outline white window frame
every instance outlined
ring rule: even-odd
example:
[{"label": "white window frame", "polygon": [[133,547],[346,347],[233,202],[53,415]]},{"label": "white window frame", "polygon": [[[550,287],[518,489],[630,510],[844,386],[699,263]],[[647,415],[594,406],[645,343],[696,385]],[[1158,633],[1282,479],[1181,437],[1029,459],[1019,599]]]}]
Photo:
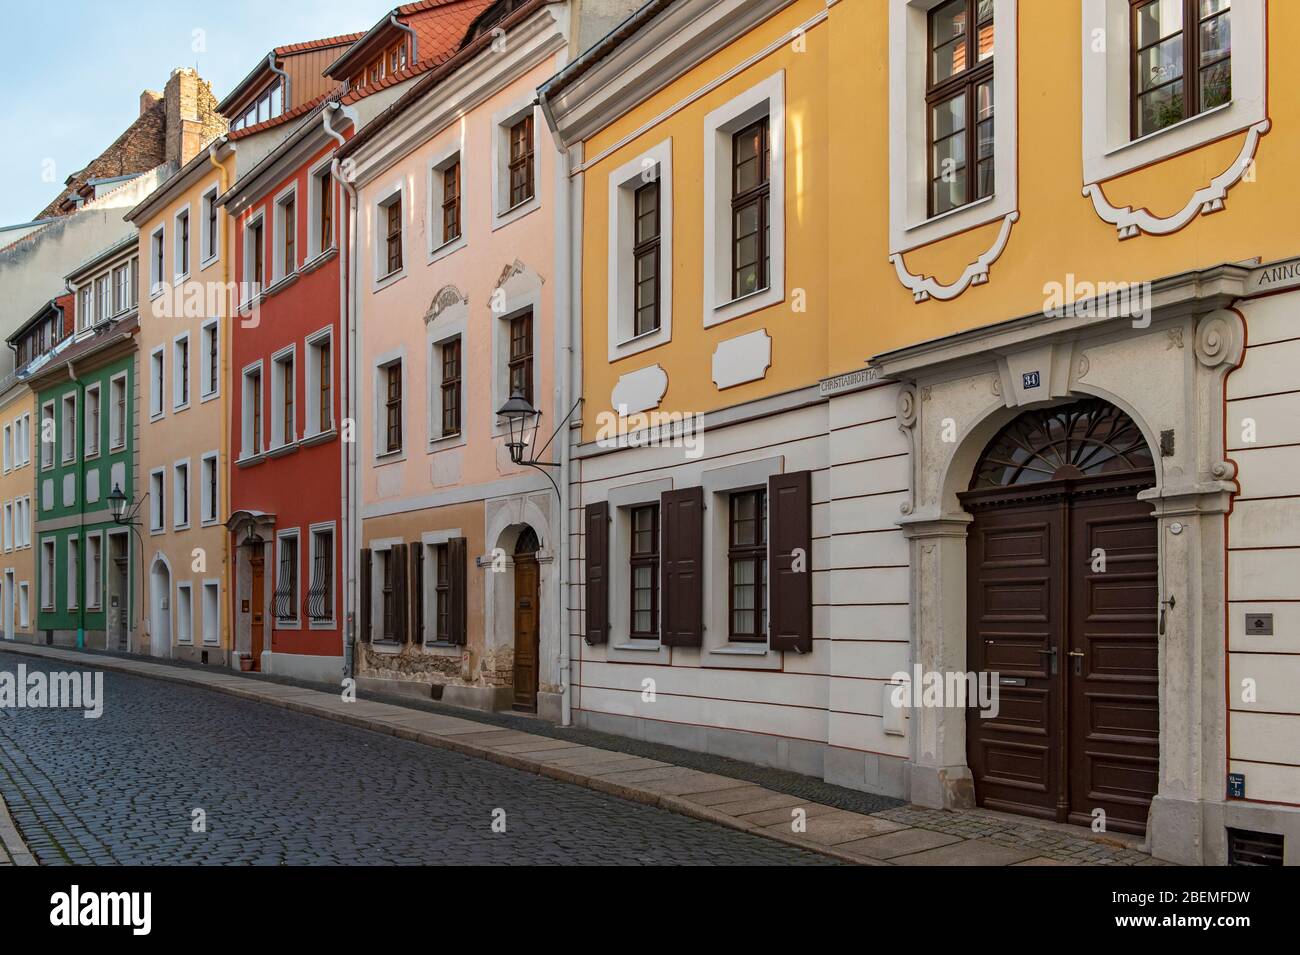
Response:
[{"label": "white window frame", "polygon": [[[222,359],[220,331],[220,321],[214,318],[204,322],[201,326],[200,333],[201,356],[200,377],[200,403],[219,397]],[[208,345],[211,338],[215,338],[218,358],[215,380],[210,380],[208,357],[209,351]]]},{"label": "white window frame", "polygon": [[[273,418],[270,435],[271,441],[268,450],[273,451],[293,445],[297,442],[299,409],[297,395],[299,365],[297,359],[296,343],[284,347],[272,354],[270,365],[272,371],[271,380],[271,409]],[[293,433],[288,435],[284,434],[284,405],[283,368],[287,360],[293,369],[294,401],[292,427]]]},{"label": "white window frame", "polygon": [[[1082,0],[1082,104],[1084,181],[1088,184],[1098,183],[1237,133],[1267,118],[1267,78],[1266,5],[1264,0],[1233,0],[1230,11],[1232,46],[1232,101],[1134,140],[1131,136],[1131,24],[1129,0]],[[1105,51],[1093,50],[1095,37],[1105,37]]]},{"label": "white window frame", "polygon": [[[704,244],[703,325],[708,328],[782,302],[785,297],[785,120],[784,69],[777,72],[733,97],[730,101],[707,114],[704,121]],[[732,164],[734,134],[763,117],[768,116],[770,151],[769,219],[770,238],[768,287],[733,300],[732,292]]]},{"label": "white window frame", "polygon": [[23,581],[18,584],[18,598],[20,625],[24,629],[28,629],[31,624],[31,612],[29,581]]},{"label": "white window frame", "polygon": [[[378,462],[385,463],[405,459],[409,442],[409,432],[407,424],[409,404],[409,364],[404,347],[375,357],[372,364],[374,403],[373,457]],[[388,369],[399,361],[402,368],[402,444],[399,449],[392,451],[387,450],[387,381]]]},{"label": "white window frame", "polygon": [[166,267],[166,237],[164,224],[160,224],[150,233],[149,294],[151,299],[157,298],[165,292],[166,285],[163,277]]},{"label": "white window frame", "polygon": [[[57,420],[55,416],[55,402],[51,400],[42,404],[40,425],[41,435],[41,471],[49,470],[55,467],[57,438]],[[45,441],[46,421],[52,422],[50,430],[55,434],[49,441]]]},{"label": "white window frame", "polygon": [[[65,568],[66,596],[66,609],[70,611],[79,609],[81,576],[83,569],[80,538],[75,532],[66,539]],[[74,571],[73,565],[75,560],[76,566]]]},{"label": "white window frame", "polygon": [[[467,338],[465,314],[458,318],[444,323],[440,319],[428,328],[426,349],[428,390],[426,404],[428,409],[427,438],[429,448],[439,450],[465,444],[467,440],[467,412],[465,400],[468,386],[467,351]],[[458,435],[443,436],[441,432],[443,406],[442,393],[442,346],[457,338],[460,342],[461,354],[461,383],[460,390],[461,426]],[[466,306],[457,306],[464,312],[468,312]]]},{"label": "white window frame", "polygon": [[[45,612],[53,612],[56,607],[56,593],[55,589],[57,569],[56,563],[57,545],[57,538],[53,537],[42,538],[40,572],[40,609]],[[54,571],[50,572],[53,565]]]},{"label": "white window frame", "polygon": [[[428,263],[438,261],[450,255],[467,244],[467,234],[465,216],[465,166],[462,161],[464,140],[462,132],[458,132],[456,138],[442,146],[429,160],[427,170],[427,190],[428,198],[426,214],[428,225]],[[453,163],[461,163],[460,234],[457,238],[444,242],[442,238],[443,229],[442,206],[445,196],[443,174]]]},{"label": "white window frame", "polygon": [[[248,306],[259,300],[268,285],[268,271],[274,269],[274,263],[267,260],[266,245],[267,232],[265,212],[260,209],[248,218],[243,227],[242,274],[243,280],[238,294],[242,298],[241,307]],[[252,273],[252,250],[254,246],[253,231],[260,223],[262,234],[263,271],[261,284],[255,288]]]},{"label": "white window frame", "polygon": [[[537,111],[535,96],[530,95],[527,99],[519,101],[492,115],[492,169],[493,203],[492,231],[497,230],[540,208],[544,180],[541,167],[542,153],[540,137],[545,120]],[[534,194],[532,198],[514,207],[509,207],[510,186],[509,181],[510,129],[529,113],[533,114],[533,130]]]},{"label": "white window frame", "polygon": [[533,315],[533,388],[535,404],[541,409],[545,401],[540,385],[541,381],[542,356],[539,351],[539,344],[543,341],[540,317],[542,305],[540,289],[530,288],[513,296],[507,296],[503,311],[499,313],[493,312],[491,325],[492,343],[492,392],[491,417],[493,438],[508,433],[508,422],[494,412],[510,398],[509,376],[510,334],[509,321],[530,308]]},{"label": "white window frame", "polygon": [[[186,331],[175,336],[172,343],[172,411],[176,412],[190,408],[192,387],[190,380],[193,366],[193,352],[190,346],[190,333]],[[181,363],[180,358],[182,343],[186,352],[187,362]]]},{"label": "white window frame", "polygon": [[204,269],[219,260],[224,226],[223,221],[223,214],[218,210],[215,221],[216,225],[215,246],[209,244],[207,226],[210,210],[215,207],[219,193],[219,185],[215,183],[203,192],[200,205],[202,218],[200,237],[200,269]]},{"label": "white window frame", "polygon": [[[376,291],[394,283],[405,275],[409,261],[409,241],[411,224],[408,220],[410,213],[409,197],[403,182],[399,180],[382,191],[374,203],[372,216],[375,240],[373,266],[374,270],[372,288]],[[402,205],[401,252],[402,264],[400,268],[390,273],[386,272],[387,266],[387,210],[395,198],[399,199]]]},{"label": "white window frame", "polygon": [[[305,366],[302,370],[304,385],[304,418],[303,438],[309,438],[331,433],[335,427],[333,406],[337,390],[337,378],[334,374],[336,363],[336,352],[334,346],[332,325],[305,337]],[[323,428],[319,412],[319,390],[320,386],[319,357],[321,343],[328,344],[330,358],[331,420],[328,428]],[[295,420],[299,416],[295,408]]]},{"label": "white window frame", "polygon": [[13,426],[7,424],[4,428],[3,447],[3,469],[4,473],[8,473],[14,466],[12,462],[13,456]]},{"label": "white window frame", "polygon": [[[267,443],[265,403],[265,384],[263,360],[259,359],[241,369],[241,443],[240,460],[255,459],[266,453]],[[261,447],[254,450],[251,445],[252,440],[253,418],[249,393],[250,384],[249,377],[254,371],[259,375],[258,387],[255,399],[258,404],[262,424]]]},{"label": "white window frame", "polygon": [[9,552],[15,549],[16,527],[16,510],[14,502],[6,502],[3,507],[3,512],[0,518],[4,525],[1,529],[3,540],[3,551]]},{"label": "white window frame", "polygon": [[166,467],[158,467],[150,471],[149,478],[150,523],[149,527],[150,533],[155,535],[165,533],[166,529],[165,501],[167,481]]},{"label": "white window frame", "polygon": [[[309,629],[330,630],[337,628],[338,610],[338,537],[336,521],[311,524],[308,530],[309,538],[306,583],[310,589],[312,572],[315,566],[316,548],[316,536],[318,532],[328,531],[332,539],[330,572],[331,592],[330,616],[327,620],[317,621],[307,617]],[[309,599],[305,589],[301,596]]]},{"label": "white window frame", "polygon": [[[312,261],[330,251],[336,247],[338,230],[338,184],[332,181],[332,156],[311,168],[308,174],[308,257],[307,261]],[[324,177],[331,177],[331,188],[334,200],[332,204],[333,212],[329,245],[324,248],[320,247],[319,236],[322,210],[319,198],[320,181]]]},{"label": "white window frame", "polygon": [[[205,452],[201,457],[199,499],[201,504],[200,513],[200,525],[205,527],[220,523],[221,501],[221,471],[218,451]],[[207,491],[209,484],[205,471],[210,467],[215,470],[217,491],[216,500],[212,502],[212,513],[208,512],[208,500]]]},{"label": "white window frame", "polygon": [[[302,581],[302,554],[300,528],[294,527],[276,531],[275,539],[275,560],[272,576],[272,614],[270,615],[276,629],[301,629],[301,604],[303,596]],[[292,617],[281,618],[276,613],[276,604],[275,592],[278,587],[281,562],[281,549],[286,538],[292,538],[296,542],[294,571],[296,575],[296,583],[295,590],[297,598],[294,602]]]},{"label": "white window frame", "polygon": [[[86,605],[87,610],[102,610],[104,554],[103,541],[103,532],[97,531],[86,534],[86,540],[87,545],[84,562],[85,570],[85,583]],[[93,571],[94,563],[90,558],[92,543],[97,551],[100,570],[97,580]]]},{"label": "white window frame", "polygon": [[1017,102],[1018,0],[994,0],[994,167],[995,187],[994,194],[933,217],[929,216],[928,194],[929,184],[926,92],[928,72],[928,12],[946,0],[889,0],[889,138],[890,254],[898,254],[1012,214],[1018,205],[1018,106]]},{"label": "white window frame", "polygon": [[[206,646],[214,646],[220,644],[221,624],[221,580],[214,578],[202,580],[202,643]],[[209,613],[208,595],[211,591],[215,594],[211,607],[212,613]]]},{"label": "white window frame", "polygon": [[192,519],[190,498],[192,489],[190,458],[175,460],[172,467],[172,526],[174,530],[189,529]]},{"label": "white window frame", "polygon": [[[77,393],[75,389],[64,393],[59,399],[60,461],[65,464],[76,460],[77,450],[77,438],[78,434]],[[67,412],[70,405],[71,413],[70,419]]]},{"label": "white window frame", "polygon": [[382,652],[392,653],[401,644],[388,638],[383,629],[383,565],[379,562],[391,560],[393,548],[406,545],[402,538],[384,538],[370,540],[372,559],[370,611],[371,617],[372,647],[377,647]]},{"label": "white window frame", "polygon": [[[192,645],[194,634],[194,607],[192,582],[188,581],[177,581],[176,586],[175,604],[176,610],[176,644]],[[186,620],[186,609],[189,609]],[[182,602],[182,594],[186,596]]]},{"label": "white window frame", "polygon": [[102,449],[101,434],[103,421],[102,408],[102,390],[99,382],[86,386],[83,413],[84,436],[83,441],[84,450],[83,455],[86,459],[98,457]]},{"label": "white window frame", "polygon": [[[122,372],[111,377],[109,393],[109,432],[110,451],[119,450],[125,446],[126,442],[127,420],[128,414],[126,406],[129,401],[129,395],[127,391],[127,372]],[[118,406],[115,392],[119,385],[122,391],[123,401],[123,416],[121,420],[116,419],[116,410]]]},{"label": "white window frame", "polygon": [[[274,215],[274,225],[272,241],[273,253],[272,284],[277,284],[297,274],[302,261],[297,227],[300,211],[297,194],[297,183],[295,182],[281,190],[275,197],[273,205]],[[285,218],[286,204],[289,200],[293,200],[294,212],[294,258],[292,270],[287,270],[284,265],[284,254],[288,229]]]},{"label": "white window frame", "polygon": [[[190,213],[191,205],[187,203],[174,213],[173,218],[174,235],[173,240],[173,283],[177,284],[187,279],[190,275],[193,264],[192,259],[192,251],[188,246],[192,244],[193,219]],[[183,230],[180,225],[182,218],[186,220],[189,229]],[[188,241],[182,241],[188,231]],[[186,268],[181,271],[182,262]]]},{"label": "white window frame", "polygon": [[167,402],[165,398],[166,384],[166,346],[160,344],[151,350],[149,375],[150,385],[150,421],[156,421],[162,419],[166,414]]},{"label": "white window frame", "polygon": [[[462,648],[457,644],[441,642],[436,639],[437,615],[437,547],[463,535],[459,528],[422,532],[421,539],[424,557],[422,562],[424,606],[423,614],[424,630],[419,636],[422,646],[454,649],[458,654]],[[382,621],[382,603],[380,607]]]},{"label": "white window frame", "polygon": [[[608,301],[607,306],[608,360],[612,362],[670,342],[672,337],[673,243],[672,160],[672,139],[669,138],[645,151],[611,173],[608,182]],[[635,192],[656,177],[659,181],[660,253],[659,280],[660,326],[657,330],[634,336],[635,268],[634,256]]]}]

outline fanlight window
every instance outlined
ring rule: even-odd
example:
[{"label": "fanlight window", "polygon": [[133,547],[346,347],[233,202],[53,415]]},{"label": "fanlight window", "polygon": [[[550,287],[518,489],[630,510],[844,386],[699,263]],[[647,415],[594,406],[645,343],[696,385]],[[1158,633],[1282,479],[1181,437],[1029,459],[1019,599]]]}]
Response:
[{"label": "fanlight window", "polygon": [[1098,400],[1087,400],[1066,406],[1028,411],[1015,419],[996,436],[986,449],[975,472],[972,489],[1014,486],[1062,479],[1121,474],[1154,468],[1152,453],[1139,429],[1129,416],[1114,406]]}]

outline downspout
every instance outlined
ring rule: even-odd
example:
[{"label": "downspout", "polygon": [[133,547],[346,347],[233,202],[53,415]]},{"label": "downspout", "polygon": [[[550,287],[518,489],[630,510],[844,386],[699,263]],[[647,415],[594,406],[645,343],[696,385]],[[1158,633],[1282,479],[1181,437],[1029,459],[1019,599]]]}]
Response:
[{"label": "downspout", "polygon": [[417,35],[413,28],[400,20],[395,12],[390,14],[389,21],[391,25],[408,33],[410,37],[411,53],[408,68],[413,67],[418,61],[418,54]]},{"label": "downspout", "polygon": [[[226,398],[219,402],[221,409],[222,432],[218,462],[220,495],[219,514],[230,514],[230,481],[224,478],[230,471],[230,408],[229,354],[234,342],[228,328],[222,334],[221,327],[232,311],[227,304],[227,315],[218,316],[218,332],[221,345],[219,362],[220,392]],[[228,654],[227,663],[238,667],[233,624],[236,603],[232,585],[234,579],[230,543],[230,533],[222,533],[222,576],[223,602],[229,601],[229,611],[220,617],[225,621],[224,633],[219,635],[221,644]],[[232,154],[236,149],[226,134],[213,140],[207,151],[209,163],[219,171],[219,196],[229,190],[229,172],[216,158],[217,150],[228,145]],[[224,300],[228,302],[231,288],[230,275],[230,245],[223,241],[222,256],[222,282],[227,294]],[[223,230],[222,240],[228,239],[233,230]]]},{"label": "downspout", "polygon": [[291,108],[292,102],[290,95],[291,89],[291,83],[290,78],[286,72],[276,65],[275,53],[273,52],[267,56],[267,63],[268,69],[280,76],[283,88],[282,104],[285,113]]},{"label": "downspout", "polygon": [[[343,173],[342,164],[336,156],[331,162],[331,174],[350,199],[344,211],[344,236],[338,243],[340,254],[340,338],[344,348],[339,367],[346,370],[346,388],[341,389],[340,440],[355,408],[356,371],[355,258],[357,193],[354,186]],[[344,592],[344,678],[351,679],[355,673],[356,609],[360,548],[359,494],[358,489],[355,422],[351,430],[353,440],[344,440],[343,475],[341,494],[342,550],[346,568]],[[357,129],[357,115],[353,109],[331,101],[322,115],[324,130],[342,146],[347,139],[333,127],[332,118],[340,110]],[[340,231],[336,222],[336,237]]]},{"label": "downspout", "polygon": [[[80,588],[84,558],[82,547],[85,537],[85,454],[84,442],[77,453],[78,481],[76,491],[78,503],[78,580],[74,582],[74,589],[78,596],[78,620],[77,649],[85,649],[85,600]],[[67,372],[75,388],[75,401],[85,415],[84,389],[81,382],[76,376],[73,361],[69,360],[66,363]],[[75,427],[72,437],[74,449],[78,447],[78,432],[83,429]],[[106,622],[105,639],[107,649],[107,624]],[[74,423],[78,419],[74,411]],[[132,589],[128,580],[128,590]]]}]

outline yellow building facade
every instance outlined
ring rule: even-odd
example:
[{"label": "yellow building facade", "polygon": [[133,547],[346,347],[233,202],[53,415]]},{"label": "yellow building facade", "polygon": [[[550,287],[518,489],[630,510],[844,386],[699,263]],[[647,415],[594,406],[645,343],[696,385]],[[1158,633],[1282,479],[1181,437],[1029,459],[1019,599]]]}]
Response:
[{"label": "yellow building facade", "polygon": [[[1141,835],[1161,859],[1222,863],[1254,847],[1293,855],[1300,824],[1300,717],[1286,688],[1300,640],[1296,461],[1297,249],[1286,228],[1294,198],[1281,173],[1300,119],[1280,97],[1292,66],[1269,43],[1300,28],[1300,11],[1265,1],[772,0],[653,3],[540,90],[543,109],[566,157],[581,291],[573,310],[583,409],[569,449],[572,506],[583,510],[570,568],[574,714],[580,723],[817,774],[832,782],[936,807],[978,806]],[[925,689],[983,686],[992,705]]]}]

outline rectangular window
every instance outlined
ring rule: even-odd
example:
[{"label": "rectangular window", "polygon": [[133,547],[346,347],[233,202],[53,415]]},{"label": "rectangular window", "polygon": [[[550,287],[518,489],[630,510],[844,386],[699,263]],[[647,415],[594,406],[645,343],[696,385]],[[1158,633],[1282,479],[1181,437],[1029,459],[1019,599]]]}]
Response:
[{"label": "rectangular window", "polygon": [[69,538],[67,542],[66,593],[66,608],[73,611],[79,607],[79,588],[81,571],[80,550],[80,539],[74,536]]},{"label": "rectangular window", "polygon": [[1132,134],[1135,139],[1231,101],[1231,53],[1230,0],[1132,0],[1133,97]]},{"label": "rectangular window", "polygon": [[165,469],[160,468],[150,472],[150,531],[155,532],[162,532],[165,528]]},{"label": "rectangular window", "polygon": [[264,251],[263,220],[259,219],[248,228],[249,253],[247,259],[246,273],[253,286],[249,294],[250,299],[259,295],[264,284]]},{"label": "rectangular window", "polygon": [[174,527],[179,528],[189,527],[190,519],[189,509],[190,497],[189,462],[178,462],[174,467],[174,510],[173,519]]},{"label": "rectangular window", "polygon": [[442,170],[443,186],[442,212],[443,220],[443,244],[459,238],[461,234],[460,196],[461,182],[461,169],[459,159]]},{"label": "rectangular window", "polygon": [[51,401],[42,406],[41,413],[41,468],[48,468],[53,466],[55,441],[54,436],[54,405]]},{"label": "rectangular window", "polygon": [[86,601],[88,609],[100,609],[102,602],[102,537],[98,535],[87,536],[86,579]]},{"label": "rectangular window", "polygon": [[100,450],[101,406],[101,392],[99,384],[86,388],[85,407],[85,434],[84,438],[85,454],[89,456],[98,454]]},{"label": "rectangular window", "polygon": [[61,426],[62,460],[66,463],[75,459],[77,450],[76,393],[72,392],[63,396],[61,403]]},{"label": "rectangular window", "polygon": [[121,376],[113,379],[110,384],[110,447],[115,450],[124,446],[126,433],[126,376]]},{"label": "rectangular window", "polygon": [[262,391],[260,366],[244,371],[242,403],[242,418],[243,458],[262,453]]},{"label": "rectangular window", "polygon": [[3,523],[2,533],[3,537],[3,549],[7,552],[13,550],[15,533],[15,504],[6,502],[3,509],[3,514],[0,519]]},{"label": "rectangular window", "polygon": [[139,259],[136,257],[131,259],[130,266],[130,273],[128,289],[128,301],[130,307],[135,307],[138,303],[139,271]]},{"label": "rectangular window", "polygon": [[630,637],[640,639],[659,639],[659,509],[657,504],[631,509],[630,586]]},{"label": "rectangular window", "polygon": [[392,198],[384,207],[384,218],[386,233],[386,275],[390,275],[402,269],[402,247],[401,198],[400,192]]},{"label": "rectangular window", "polygon": [[151,380],[150,411],[151,417],[156,418],[162,416],[164,412],[165,358],[163,348],[160,346],[151,353]]},{"label": "rectangular window", "polygon": [[163,227],[159,227],[151,236],[150,290],[152,295],[160,292],[163,287],[165,239]]},{"label": "rectangular window", "polygon": [[280,203],[280,245],[281,253],[280,272],[281,276],[291,275],[296,269],[296,237],[297,227],[295,195],[292,193]]},{"label": "rectangular window", "polygon": [[219,250],[219,233],[217,200],[218,190],[214,188],[204,194],[202,198],[203,229],[201,254],[203,261],[208,261],[217,257]]},{"label": "rectangular window", "polygon": [[327,432],[333,428],[332,387],[332,338],[329,331],[307,340],[304,388],[304,407],[306,412],[305,435],[315,435]]},{"label": "rectangular window", "polygon": [[769,284],[770,262],[770,150],[769,117],[764,118],[736,133],[733,138],[732,200],[732,298],[739,298],[767,288]]},{"label": "rectangular window", "polygon": [[296,531],[278,535],[277,581],[274,593],[274,608],[277,621],[283,623],[296,623],[298,619],[298,591],[299,585],[298,536]]},{"label": "rectangular window", "polygon": [[385,367],[386,395],[385,413],[386,417],[386,452],[400,451],[402,446],[402,364],[399,360]]},{"label": "rectangular window", "polygon": [[633,248],[635,284],[634,299],[634,334],[639,336],[660,328],[659,276],[660,270],[660,183],[657,179],[642,186],[635,193],[634,237]]},{"label": "rectangular window", "polygon": [[993,59],[994,43],[994,0],[950,0],[929,13],[929,56],[926,102],[929,130],[929,215],[939,215],[994,193]]},{"label": "rectangular window", "polygon": [[188,334],[174,341],[173,352],[173,367],[174,409],[180,409],[188,406],[189,402],[190,379],[189,350],[189,339]]},{"label": "rectangular window", "polygon": [[[93,289],[89,286],[79,289],[77,301],[78,321],[80,328],[84,330],[91,327],[94,323],[93,312]],[[44,326],[41,326],[36,337],[32,339],[34,345],[32,358],[44,352],[45,338]]]},{"label": "rectangular window", "polygon": [[766,544],[766,490],[758,489],[735,493],[730,496],[728,560],[729,566],[729,614],[730,640],[740,642],[760,642],[766,640]]},{"label": "rectangular window", "polygon": [[308,594],[308,617],[313,623],[331,622],[334,618],[334,579],[335,573],[334,528],[314,528],[311,533],[311,575]]},{"label": "rectangular window", "polygon": [[442,643],[451,643],[450,622],[450,587],[449,544],[444,543],[433,546],[435,566],[434,570],[435,622],[435,641]]},{"label": "rectangular window", "polygon": [[216,452],[203,455],[201,462],[201,521],[206,524],[217,521],[219,516],[219,460]]},{"label": "rectangular window", "polygon": [[43,610],[50,611],[55,610],[55,588],[56,550],[56,543],[54,539],[47,539],[42,541],[42,557],[40,589],[41,593],[41,606]]},{"label": "rectangular window", "polygon": [[396,632],[394,580],[394,553],[390,550],[377,554],[381,564],[381,636],[383,640],[391,641],[396,639]]},{"label": "rectangular window", "polygon": [[220,623],[220,584],[215,581],[208,581],[203,583],[202,598],[202,621],[203,643],[208,644],[215,644],[219,643]]},{"label": "rectangular window", "polygon": [[193,637],[193,616],[192,585],[187,582],[181,582],[176,584],[176,642],[183,644],[191,644]]},{"label": "rectangular window", "polygon": [[113,287],[113,314],[117,314],[126,310],[130,305],[129,292],[129,266],[123,265],[113,271],[112,283]]},{"label": "rectangular window", "polygon": [[28,582],[21,582],[18,587],[19,603],[20,626],[25,629],[30,626],[30,600]]},{"label": "rectangular window", "polygon": [[533,370],[532,315],[530,311],[510,319],[509,376],[509,386],[511,395],[519,394],[531,405],[533,401]]},{"label": "rectangular window", "polygon": [[190,244],[189,219],[189,211],[187,209],[178,214],[176,221],[176,246],[175,255],[176,277],[182,277],[188,275],[190,270],[189,248]]},{"label": "rectangular window", "polygon": [[219,337],[218,322],[214,320],[203,325],[201,333],[202,363],[201,382],[201,396],[205,398],[217,395],[220,378],[219,351]]},{"label": "rectangular window", "polygon": [[535,193],[534,148],[534,121],[531,112],[509,129],[509,156],[510,209],[515,207],[533,198]]},{"label": "rectangular window", "polygon": [[13,443],[13,431],[12,427],[7,425],[4,429],[3,446],[3,470],[7,472],[13,467],[13,457],[12,453]]},{"label": "rectangular window", "polygon": [[461,432],[461,339],[457,337],[434,347],[441,349],[441,435],[445,437],[457,435]]}]

